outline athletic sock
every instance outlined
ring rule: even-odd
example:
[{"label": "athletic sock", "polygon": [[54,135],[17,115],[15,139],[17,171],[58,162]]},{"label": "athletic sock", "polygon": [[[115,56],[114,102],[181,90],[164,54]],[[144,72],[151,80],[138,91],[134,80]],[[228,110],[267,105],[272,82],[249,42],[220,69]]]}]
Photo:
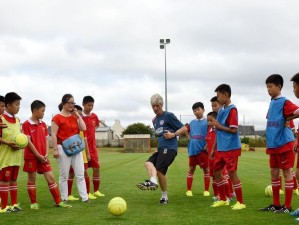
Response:
[{"label": "athletic sock", "polygon": [[187,190],[192,190],[193,176],[194,175],[188,172],[187,175],[186,184],[187,182]]},{"label": "athletic sock", "polygon": [[73,183],[73,179],[71,179],[69,178],[67,182],[68,188],[68,196],[71,195],[72,195],[72,189]]},{"label": "athletic sock", "polygon": [[0,187],[1,203],[1,207],[2,209],[6,208],[6,207],[8,204],[8,199],[9,189],[9,185],[7,184],[1,184]]},{"label": "athletic sock", "polygon": [[150,178],[150,181],[156,184],[158,184],[158,182],[157,177],[154,176]]},{"label": "athletic sock", "polygon": [[281,182],[279,178],[278,179],[274,179],[272,180],[272,184],[273,200],[273,204],[276,206],[280,206],[280,195],[279,191],[281,186]]},{"label": "athletic sock", "polygon": [[56,183],[56,182],[52,183],[48,183],[48,187],[51,194],[57,206],[60,202],[60,195],[58,187]]},{"label": "athletic sock", "polygon": [[293,179],[292,180],[286,181],[285,182],[285,202],[284,204],[286,208],[291,208],[291,203],[293,194],[293,190],[294,184]]},{"label": "athletic sock", "polygon": [[93,180],[94,192],[97,192],[99,190],[100,182],[100,176],[96,177],[93,177]]},{"label": "athletic sock", "polygon": [[204,174],[204,187],[205,191],[209,191],[210,181],[210,177],[209,173],[205,173],[207,174]]},{"label": "athletic sock", "polygon": [[237,201],[242,204],[244,204],[242,192],[242,186],[240,180],[238,181],[234,184],[233,185],[234,190],[236,194]]},{"label": "athletic sock", "polygon": [[88,175],[86,178],[85,176],[85,180],[87,192],[89,195],[90,191],[90,179]]},{"label": "athletic sock", "polygon": [[168,200],[168,196],[167,191],[163,192],[162,193],[161,198],[165,198],[163,199]]},{"label": "athletic sock", "polygon": [[18,199],[17,196],[18,192],[17,188],[17,184],[13,185],[11,185],[9,186],[9,190],[11,198],[11,205],[13,205],[17,204]]},{"label": "athletic sock", "polygon": [[36,198],[36,187],[35,182],[27,182],[27,190],[31,203],[32,204],[37,203]]}]

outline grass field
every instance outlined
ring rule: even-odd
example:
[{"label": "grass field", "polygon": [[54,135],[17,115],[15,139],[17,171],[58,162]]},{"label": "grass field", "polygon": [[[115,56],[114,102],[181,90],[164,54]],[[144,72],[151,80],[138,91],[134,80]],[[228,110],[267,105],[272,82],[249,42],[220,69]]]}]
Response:
[{"label": "grass field", "polygon": [[[0,225],[44,225],[69,224],[73,225],[126,224],[219,224],[241,225],[250,224],[273,224],[277,225],[282,224],[297,223],[292,216],[284,214],[277,215],[270,212],[258,212],[258,208],[266,206],[271,202],[271,198],[265,197],[264,192],[265,187],[270,184],[270,179],[268,165],[268,158],[262,149],[258,149],[254,152],[243,152],[239,162],[238,172],[242,182],[244,199],[248,209],[233,212],[230,207],[210,208],[212,202],[210,197],[203,197],[203,180],[202,171],[197,169],[194,177],[193,190],[193,197],[186,197],[186,175],[188,167],[188,157],[185,148],[180,149],[177,157],[168,172],[168,186],[169,204],[161,207],[158,203],[160,196],[160,190],[152,191],[140,191],[135,184],[148,177],[143,165],[149,154],[143,153],[120,153],[121,149],[111,148],[100,148],[101,172],[101,190],[106,196],[95,200],[90,204],[84,204],[78,201],[72,203],[73,207],[68,209],[53,207],[54,203],[48,189],[44,178],[40,175],[37,180],[37,196],[40,206],[40,210],[30,210],[30,204],[26,189],[27,175],[21,171],[18,178],[19,198],[23,211],[19,213],[0,214]],[[128,209],[122,217],[114,217],[107,212],[107,205],[110,199],[117,196],[123,197],[127,201]],[[51,159],[54,172],[58,182],[57,161]],[[292,205],[294,209],[298,207],[298,196],[294,195]],[[74,185],[74,195],[78,196],[76,185]]]}]

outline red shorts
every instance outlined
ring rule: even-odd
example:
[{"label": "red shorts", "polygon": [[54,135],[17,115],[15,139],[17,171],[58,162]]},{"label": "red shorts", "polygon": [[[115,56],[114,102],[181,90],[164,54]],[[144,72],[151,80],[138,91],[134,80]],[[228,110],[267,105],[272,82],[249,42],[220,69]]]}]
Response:
[{"label": "red shorts", "polygon": [[88,163],[84,163],[84,170],[87,170],[88,168]]},{"label": "red shorts", "polygon": [[91,156],[91,159],[88,163],[88,167],[91,168],[100,168],[100,164],[98,158],[92,158]]},{"label": "red shorts", "polygon": [[9,182],[10,181],[16,181],[18,176],[19,168],[19,166],[11,166],[3,168],[2,167],[1,174],[1,181]]},{"label": "red shorts", "polygon": [[274,168],[285,169],[293,168],[295,160],[295,152],[293,151],[289,151],[278,154],[270,154],[269,160],[270,168]]},{"label": "red shorts", "polygon": [[199,165],[201,169],[202,168],[208,168],[209,166],[209,156],[207,152],[205,151],[203,151],[196,155],[190,156],[189,157],[189,166],[194,166]]},{"label": "red shorts", "polygon": [[214,171],[223,170],[226,166],[226,171],[232,172],[237,170],[238,160],[238,156],[235,151],[229,151],[227,152],[218,152],[215,156],[214,167]]},{"label": "red shorts", "polygon": [[47,162],[41,163],[39,160],[35,159],[25,159],[24,162],[23,171],[26,172],[30,173],[37,172],[38,174],[42,174],[46,172],[52,171],[52,169],[49,160],[45,161]]}]

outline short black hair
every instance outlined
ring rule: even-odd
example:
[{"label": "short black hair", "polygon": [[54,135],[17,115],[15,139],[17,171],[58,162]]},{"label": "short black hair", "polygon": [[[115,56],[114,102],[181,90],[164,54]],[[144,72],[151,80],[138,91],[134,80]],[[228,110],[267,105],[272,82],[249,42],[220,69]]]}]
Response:
[{"label": "short black hair", "polygon": [[78,105],[75,105],[74,108],[76,108],[78,110],[82,111],[82,107]]},{"label": "short black hair", "polygon": [[5,100],[4,96],[0,95],[0,102],[3,102],[4,104]]},{"label": "short black hair", "polygon": [[227,93],[230,98],[231,96],[231,89],[229,85],[227,84],[222,84],[218,86],[215,90],[215,92],[219,92],[223,94],[226,93]]},{"label": "short black hair", "polygon": [[197,102],[193,104],[192,109],[193,110],[200,107],[200,108],[204,109],[204,104],[201,102]]},{"label": "short black hair", "polygon": [[214,111],[212,111],[208,113],[207,116],[211,116],[215,118],[216,120],[218,113]]},{"label": "short black hair", "polygon": [[14,92],[10,92],[6,94],[4,98],[5,100],[5,106],[7,107],[8,104],[12,104],[14,102],[18,100],[19,100],[23,99],[16,93]]},{"label": "short black hair", "polygon": [[269,76],[268,77],[265,82],[267,84],[271,84],[269,83],[276,85],[276,86],[281,85],[281,89],[283,86],[284,81],[282,76],[278,74],[273,74]]},{"label": "short black hair", "polygon": [[210,102],[218,102],[218,100],[217,96],[215,96],[211,98]]},{"label": "short black hair", "polygon": [[37,110],[43,107],[47,107],[46,106],[43,102],[39,100],[36,100],[32,102],[31,105],[31,111],[32,113],[34,109],[38,109]]},{"label": "short black hair", "polygon": [[290,81],[292,81],[299,85],[299,73],[296,74],[292,77]]},{"label": "short black hair", "polygon": [[94,103],[94,98],[91,96],[85,96],[83,99],[82,103],[83,105],[91,102]]}]

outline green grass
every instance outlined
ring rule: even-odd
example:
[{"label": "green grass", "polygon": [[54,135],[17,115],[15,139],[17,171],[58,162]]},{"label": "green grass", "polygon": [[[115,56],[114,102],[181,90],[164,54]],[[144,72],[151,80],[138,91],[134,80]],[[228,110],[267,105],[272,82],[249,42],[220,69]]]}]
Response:
[{"label": "green grass", "polygon": [[[258,212],[258,208],[271,204],[271,198],[263,196],[265,187],[270,184],[270,178],[268,164],[268,157],[261,148],[254,152],[243,152],[240,158],[238,171],[243,187],[244,199],[248,209],[233,212],[230,207],[210,208],[211,198],[202,196],[203,188],[203,178],[202,171],[197,169],[194,177],[193,190],[194,197],[185,197],[186,181],[186,175],[188,167],[188,157],[185,148],[180,149],[177,157],[167,173],[168,185],[169,205],[159,206],[160,190],[154,191],[142,191],[136,188],[135,184],[148,177],[147,173],[144,167],[144,162],[150,155],[145,153],[120,153],[120,149],[112,148],[101,148],[99,153],[101,164],[101,191],[107,196],[94,200],[90,205],[79,202],[72,203],[73,207],[69,209],[53,207],[54,203],[48,190],[46,182],[42,175],[37,176],[37,198],[40,205],[40,210],[34,211],[29,208],[30,204],[26,189],[27,174],[20,171],[18,180],[19,198],[23,211],[19,213],[0,214],[0,225],[32,225],[36,224],[43,225],[70,224],[74,225],[124,224],[228,224],[266,224],[280,224],[295,223],[294,219],[288,215],[279,215],[269,212]],[[127,201],[128,209],[122,217],[114,217],[107,212],[107,206],[110,199],[117,196],[123,197]],[[58,182],[57,161],[51,159],[55,176]],[[293,195],[292,205],[294,209],[298,207],[298,196]],[[74,182],[74,195],[78,196],[76,186]]]}]

